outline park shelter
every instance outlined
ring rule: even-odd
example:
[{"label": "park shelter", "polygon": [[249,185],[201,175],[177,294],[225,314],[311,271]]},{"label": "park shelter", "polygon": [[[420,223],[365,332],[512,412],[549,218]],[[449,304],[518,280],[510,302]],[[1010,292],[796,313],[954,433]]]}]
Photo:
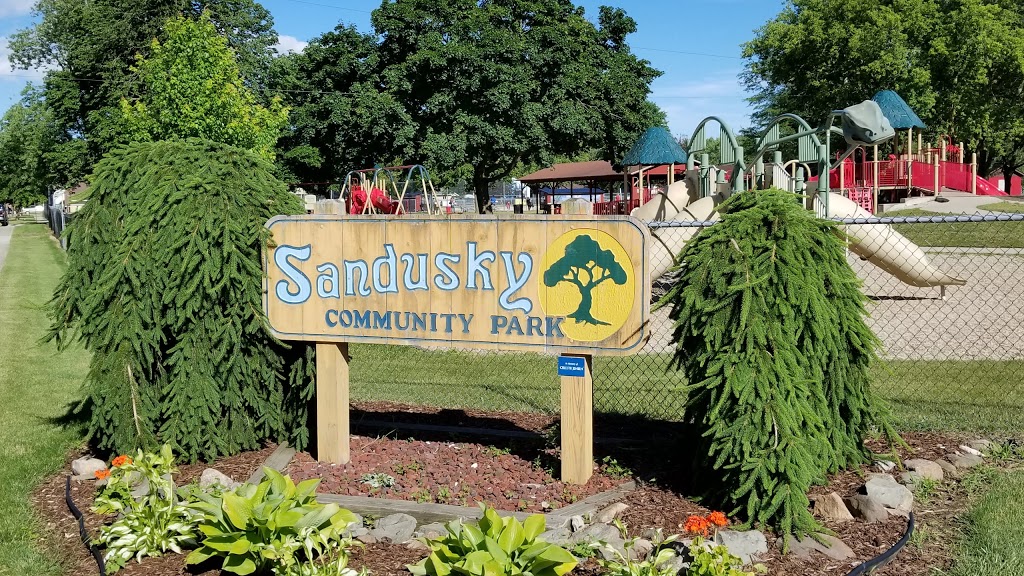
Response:
[{"label": "park shelter", "polygon": [[[687,158],[687,154],[666,128],[660,126],[648,128],[633,145],[623,158],[622,165],[627,166],[638,166],[639,188],[643,190],[643,178],[646,167],[655,166],[669,166],[667,173],[669,186],[674,181],[675,165],[685,165]],[[633,198],[630,198],[630,205],[633,205]]]},{"label": "park shelter", "polygon": [[[557,163],[524,176],[518,179],[522,183],[533,186],[550,185],[552,192],[557,188],[557,184],[569,184],[569,195],[574,196],[578,189],[579,195],[589,196],[591,201],[595,201],[595,191],[598,183],[620,182],[623,178],[623,173],[615,169],[609,161],[586,161],[570,163]],[[582,187],[576,189],[576,183],[583,183]]]}]

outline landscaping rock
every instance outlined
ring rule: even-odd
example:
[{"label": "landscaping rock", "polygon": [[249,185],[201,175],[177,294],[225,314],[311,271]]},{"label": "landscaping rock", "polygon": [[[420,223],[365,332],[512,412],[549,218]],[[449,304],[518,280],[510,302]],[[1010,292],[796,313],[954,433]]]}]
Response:
[{"label": "landscaping rock", "polygon": [[896,481],[894,477],[888,474],[869,474],[868,479],[861,492],[872,498],[885,507],[903,511],[909,511],[913,509],[913,495],[910,490]]},{"label": "landscaping rock", "polygon": [[[797,539],[790,535],[786,537],[789,553],[793,554],[799,558],[807,560],[812,558],[815,551],[837,561],[844,561],[852,558],[856,555],[850,547],[836,537],[828,535],[818,535],[824,540],[824,544],[810,537]],[[782,547],[783,541],[780,537],[777,541],[777,546]]]},{"label": "landscaping rock", "polygon": [[923,478],[919,473],[912,471],[901,474],[899,482],[904,485],[913,492],[917,490],[917,485]]},{"label": "landscaping rock", "polygon": [[563,546],[571,543],[573,537],[571,532],[568,528],[562,527],[545,531],[538,536],[539,539],[552,544]]},{"label": "landscaping rock", "polygon": [[578,532],[584,528],[585,522],[582,516],[577,515],[570,518],[570,527],[573,533]]},{"label": "landscaping rock", "polygon": [[369,531],[369,535],[373,537],[377,540],[389,543],[403,543],[408,541],[412,538],[417,526],[417,522],[415,518],[407,514],[401,513],[397,513],[380,518],[375,525],[374,529]]},{"label": "landscaping rock", "polygon": [[106,469],[107,467],[105,462],[96,458],[84,457],[73,461],[71,465],[72,474],[76,480],[96,480],[95,472]]},{"label": "landscaping rock", "polygon": [[649,539],[639,538],[633,542],[633,546],[629,549],[629,556],[631,560],[637,561],[641,561],[647,558],[649,554],[653,551],[654,547],[653,543]]},{"label": "landscaping rock", "polygon": [[948,454],[947,458],[949,462],[958,468],[967,469],[981,465],[983,463],[983,459],[979,456],[968,454]]},{"label": "landscaping rock", "polygon": [[830,520],[840,522],[852,521],[854,519],[851,513],[847,508],[842,499],[835,491],[823,496],[818,497],[814,500],[813,513],[824,520]]},{"label": "landscaping rock", "polygon": [[444,524],[438,523],[431,523],[420,527],[414,532],[414,536],[418,538],[437,538],[447,534],[447,529]]},{"label": "landscaping rock", "polygon": [[242,484],[236,481],[219,471],[213,468],[207,468],[202,471],[199,483],[200,488],[207,489],[217,485],[227,490],[233,490]]},{"label": "landscaping rock", "polygon": [[613,503],[596,514],[594,521],[600,523],[610,523],[620,514],[630,507],[626,504],[621,502]]},{"label": "landscaping rock", "polygon": [[[571,541],[572,544],[590,544],[599,543],[606,544],[623,555],[625,555],[624,541],[616,527],[607,524],[598,523],[590,525],[573,535]],[[613,552],[602,546],[597,552],[606,560],[615,560],[615,555]]]},{"label": "landscaping rock", "polygon": [[970,446],[966,445],[960,445],[959,448],[962,452],[975,456],[981,457],[983,455],[981,451]]},{"label": "landscaping rock", "polygon": [[405,544],[406,548],[410,550],[422,552],[426,552],[430,550],[428,546],[422,542],[418,540],[411,540]]},{"label": "landscaping rock", "polygon": [[943,481],[944,477],[944,473],[942,467],[937,463],[930,460],[922,459],[911,459],[903,462],[908,470],[916,473],[919,477],[937,481]]},{"label": "landscaping rock", "polygon": [[688,563],[685,562],[682,557],[677,554],[668,560],[656,566],[659,571],[663,569],[673,574],[681,574],[684,568],[688,567]]},{"label": "landscaping rock", "polygon": [[896,465],[894,462],[885,460],[875,462],[877,468],[884,473],[888,473],[895,469]]},{"label": "landscaping rock", "polygon": [[726,547],[731,554],[740,558],[746,566],[755,561],[757,556],[768,552],[767,538],[759,531],[753,530],[740,532],[728,530],[724,530],[717,533],[715,542]]},{"label": "landscaping rock", "polygon": [[944,471],[944,475],[954,478],[961,476],[959,470],[951,463],[944,459],[936,460],[936,464]]},{"label": "landscaping rock", "polygon": [[885,507],[876,500],[866,495],[858,494],[845,499],[844,502],[853,516],[861,519],[868,523],[885,522],[889,515]]},{"label": "landscaping rock", "polygon": [[375,544],[379,541],[375,537],[368,533],[362,535],[356,536],[355,539],[360,542],[367,545]]},{"label": "landscaping rock", "polygon": [[991,448],[993,443],[990,440],[984,439],[971,440],[967,445],[972,448],[982,453],[982,455],[987,454]]}]

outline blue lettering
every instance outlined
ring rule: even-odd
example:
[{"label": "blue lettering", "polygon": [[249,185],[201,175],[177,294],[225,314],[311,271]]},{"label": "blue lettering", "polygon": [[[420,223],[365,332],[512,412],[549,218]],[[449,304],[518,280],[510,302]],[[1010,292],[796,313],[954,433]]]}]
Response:
[{"label": "blue lettering", "polygon": [[550,317],[546,317],[546,332],[548,337],[555,336],[563,339],[565,336],[560,327],[564,317]]},{"label": "blue lettering", "polygon": [[508,318],[504,316],[496,315],[491,315],[491,322],[492,326],[491,330],[491,334],[494,335],[498,334],[499,329],[507,326],[508,322]]},{"label": "blue lettering", "polygon": [[378,311],[373,311],[373,323],[375,329],[380,329],[391,330],[391,314],[388,312],[382,313]]},{"label": "blue lettering", "polygon": [[519,298],[510,301],[511,297],[519,290],[523,288],[532,274],[533,262],[532,257],[526,253],[520,253],[517,260],[524,268],[522,275],[516,275],[511,252],[502,251],[501,255],[505,265],[508,287],[500,293],[499,303],[506,311],[522,310],[524,314],[529,314],[532,310],[533,302],[527,298]]},{"label": "blue lettering", "polygon": [[[339,272],[338,268],[334,265],[330,263],[324,263],[317,267],[317,271],[320,273],[317,278],[317,293],[319,297],[324,298],[332,297],[340,299],[340,288],[338,280]],[[331,285],[329,290],[325,287],[328,283]]]},{"label": "blue lettering", "polygon": [[[376,258],[373,263],[372,271],[373,288],[380,293],[398,293],[398,280],[397,259],[393,244],[385,244],[385,256]],[[381,268],[386,265],[388,267],[387,284],[382,284],[381,279]]]},{"label": "blue lettering", "polygon": [[422,331],[426,329],[426,313],[417,314],[417,313],[411,314],[412,322],[411,321],[413,331],[419,330]]},{"label": "blue lettering", "polygon": [[353,323],[353,315],[351,311],[347,310],[341,310],[339,313],[339,321],[342,327],[347,328],[351,327]]},{"label": "blue lettering", "polygon": [[275,263],[284,274],[297,287],[293,292],[290,288],[289,281],[283,280],[276,283],[275,292],[278,299],[287,304],[298,304],[306,302],[311,295],[312,286],[308,278],[287,259],[294,258],[304,262],[311,257],[311,246],[307,245],[300,248],[285,245],[279,247],[275,250],[274,259]]},{"label": "blue lettering", "polygon": [[356,270],[360,272],[360,278],[361,282],[358,288],[359,296],[369,296],[371,293],[368,283],[369,270],[366,262],[362,260],[350,261],[345,260],[344,264],[346,279],[346,288],[345,292],[346,296],[356,296],[355,283],[356,283],[355,274]]},{"label": "blue lettering", "polygon": [[520,336],[524,335],[521,324],[517,316],[512,316],[508,322],[508,326],[506,331],[506,335],[511,335],[514,330]]},{"label": "blue lettering", "polygon": [[[338,322],[337,318],[338,318],[338,310],[328,309],[325,315],[325,320],[328,327],[333,327],[337,326]],[[334,320],[331,319],[332,312],[334,315]]]},{"label": "blue lettering", "polygon": [[497,259],[493,251],[486,251],[477,255],[477,242],[468,242],[467,273],[467,278],[466,289],[477,289],[477,275],[482,276],[482,286],[484,290],[494,290],[491,280],[490,271],[482,262],[493,262]]},{"label": "blue lettering", "polygon": [[452,321],[456,315],[451,313],[444,313],[440,315],[445,321],[445,333],[452,333]]},{"label": "blue lettering", "polygon": [[358,329],[359,328],[370,328],[370,311],[365,309],[362,313],[356,312],[353,313],[354,319],[353,327]]},{"label": "blue lettering", "polygon": [[397,330],[402,331],[407,331],[410,326],[409,313],[407,312],[403,313],[405,314],[406,323],[404,327],[402,325],[400,319],[402,317],[402,313],[398,312],[394,312],[395,318],[395,325]]},{"label": "blue lettering", "polygon": [[[439,253],[435,255],[435,265],[441,273],[434,276],[435,285],[442,290],[451,291],[459,288],[459,279],[455,272],[451,269],[447,262],[458,263],[461,255],[444,253]],[[448,279],[442,278],[442,275]]]},{"label": "blue lettering", "polygon": [[419,290],[428,290],[427,275],[428,277],[427,266],[427,262],[428,254],[417,254],[416,258],[419,268],[419,279],[414,283],[412,279],[412,271],[414,259],[412,254],[402,254],[401,259],[405,266],[403,278],[405,289],[410,291]]},{"label": "blue lettering", "polygon": [[472,320],[475,315],[471,314],[467,317],[468,316],[459,313],[459,317],[463,324],[463,333],[469,333],[469,327]]},{"label": "blue lettering", "polygon": [[543,320],[539,317],[533,317],[531,316],[527,318],[527,336],[533,336],[535,331],[537,336],[544,336],[542,329]]}]

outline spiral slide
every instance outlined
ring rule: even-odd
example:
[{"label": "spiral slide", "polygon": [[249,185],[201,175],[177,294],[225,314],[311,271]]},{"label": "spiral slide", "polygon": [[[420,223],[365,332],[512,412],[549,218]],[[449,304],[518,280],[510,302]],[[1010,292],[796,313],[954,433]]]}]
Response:
[{"label": "spiral slide", "polygon": [[[946,274],[935,267],[921,248],[887,225],[882,224],[844,225],[844,230],[852,241],[849,247],[851,251],[910,286],[931,287],[950,285],[964,285],[967,281]],[[671,185],[666,193],[657,195],[648,202],[633,211],[632,215],[645,221],[713,221],[719,218],[716,207],[727,195],[719,194],[695,200],[696,183],[690,177]],[[701,230],[697,227],[659,228],[650,230],[654,241],[649,255],[652,279],[657,279],[670,269],[676,256],[687,242]],[[869,218],[873,215],[841,195],[830,192],[828,218]]]}]

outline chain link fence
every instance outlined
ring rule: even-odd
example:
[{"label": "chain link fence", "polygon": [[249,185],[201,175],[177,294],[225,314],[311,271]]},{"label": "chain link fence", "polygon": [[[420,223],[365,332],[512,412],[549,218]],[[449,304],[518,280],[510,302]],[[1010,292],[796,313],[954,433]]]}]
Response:
[{"label": "chain link fence", "polygon": [[[846,220],[844,229],[854,237],[847,259],[864,284],[870,325],[883,343],[873,377],[874,390],[890,404],[900,425],[906,428],[950,427],[1012,429],[1024,413],[1024,233],[1024,213],[981,213],[970,216],[941,216],[933,213],[903,212],[899,217]],[[437,407],[555,414],[559,409],[559,385],[555,358],[549,355],[474,351],[430,351],[409,346],[357,346],[353,346],[352,395],[354,401],[382,401]],[[594,359],[594,408],[599,413],[675,421],[684,419],[684,377],[671,367],[671,323],[666,309],[652,311],[652,338],[637,356],[599,357]],[[674,250],[711,222],[654,223],[655,234]],[[670,280],[664,277],[653,285],[655,302]]]}]

